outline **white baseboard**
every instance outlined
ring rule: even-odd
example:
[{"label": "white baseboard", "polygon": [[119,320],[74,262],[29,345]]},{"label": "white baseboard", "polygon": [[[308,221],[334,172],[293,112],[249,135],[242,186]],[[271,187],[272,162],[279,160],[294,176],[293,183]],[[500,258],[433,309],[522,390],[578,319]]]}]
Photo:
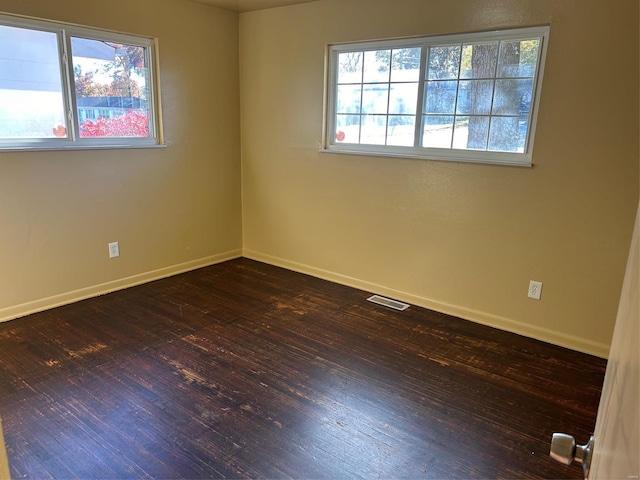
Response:
[{"label": "white baseboard", "polygon": [[514,333],[603,358],[607,358],[609,350],[609,345],[528,324],[488,313],[412,294],[344,275],[251,250],[243,249],[243,257],[259,261],[316,277],[388,297],[450,315],[502,330]]},{"label": "white baseboard", "polygon": [[230,251],[151,271],[84,288],[36,300],[18,305],[0,309],[0,322],[6,321],[38,312],[116,291],[204,267],[241,257],[243,252],[238,249]]},{"label": "white baseboard", "polygon": [[270,264],[381,295],[492,327],[518,334],[603,358],[608,358],[609,345],[520,322],[511,319],[413,294],[304,264],[246,249],[242,250],[238,249],[155,270],[49,297],[18,305],[0,309],[0,322],[9,320],[119,290],[244,256],[248,258]]}]

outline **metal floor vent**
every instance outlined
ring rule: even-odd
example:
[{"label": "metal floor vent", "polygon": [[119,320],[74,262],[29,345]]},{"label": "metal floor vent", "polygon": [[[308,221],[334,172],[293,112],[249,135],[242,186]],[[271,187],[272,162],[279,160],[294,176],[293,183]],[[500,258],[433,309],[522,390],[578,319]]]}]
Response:
[{"label": "metal floor vent", "polygon": [[367,299],[368,301],[397,310],[402,311],[406,309],[411,305],[391,299],[377,295],[373,295]]}]

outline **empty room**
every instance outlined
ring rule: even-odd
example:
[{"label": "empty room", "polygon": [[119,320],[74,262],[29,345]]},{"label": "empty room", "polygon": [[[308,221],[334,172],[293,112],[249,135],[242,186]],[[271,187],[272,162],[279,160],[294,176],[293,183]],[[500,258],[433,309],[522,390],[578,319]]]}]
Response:
[{"label": "empty room", "polygon": [[105,4],[83,1],[0,0],[0,478],[285,478],[300,479],[639,478],[638,213],[640,183],[640,8],[637,0],[120,0]]}]

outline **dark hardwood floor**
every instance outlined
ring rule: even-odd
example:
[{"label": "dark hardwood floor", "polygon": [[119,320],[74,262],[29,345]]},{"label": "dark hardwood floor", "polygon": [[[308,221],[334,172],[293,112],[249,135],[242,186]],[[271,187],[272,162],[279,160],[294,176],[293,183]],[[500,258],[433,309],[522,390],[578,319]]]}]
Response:
[{"label": "dark hardwood floor", "polygon": [[583,444],[593,430],[606,361],[413,306],[402,313],[366,302],[368,293],[249,260],[240,259],[0,324],[0,408],[12,475],[14,479],[79,478],[293,478],[297,479],[496,478],[581,478],[580,466],[565,467],[549,459],[549,441],[554,430],[573,434]]}]

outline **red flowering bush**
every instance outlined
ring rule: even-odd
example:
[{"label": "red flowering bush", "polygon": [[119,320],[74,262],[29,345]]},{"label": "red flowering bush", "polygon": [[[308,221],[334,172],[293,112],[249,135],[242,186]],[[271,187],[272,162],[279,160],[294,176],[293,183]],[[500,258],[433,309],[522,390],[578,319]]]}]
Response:
[{"label": "red flowering bush", "polygon": [[113,118],[107,118],[99,117],[94,121],[88,119],[80,125],[80,138],[95,137],[149,137],[149,126],[147,114],[142,112],[129,110],[123,115]]}]

